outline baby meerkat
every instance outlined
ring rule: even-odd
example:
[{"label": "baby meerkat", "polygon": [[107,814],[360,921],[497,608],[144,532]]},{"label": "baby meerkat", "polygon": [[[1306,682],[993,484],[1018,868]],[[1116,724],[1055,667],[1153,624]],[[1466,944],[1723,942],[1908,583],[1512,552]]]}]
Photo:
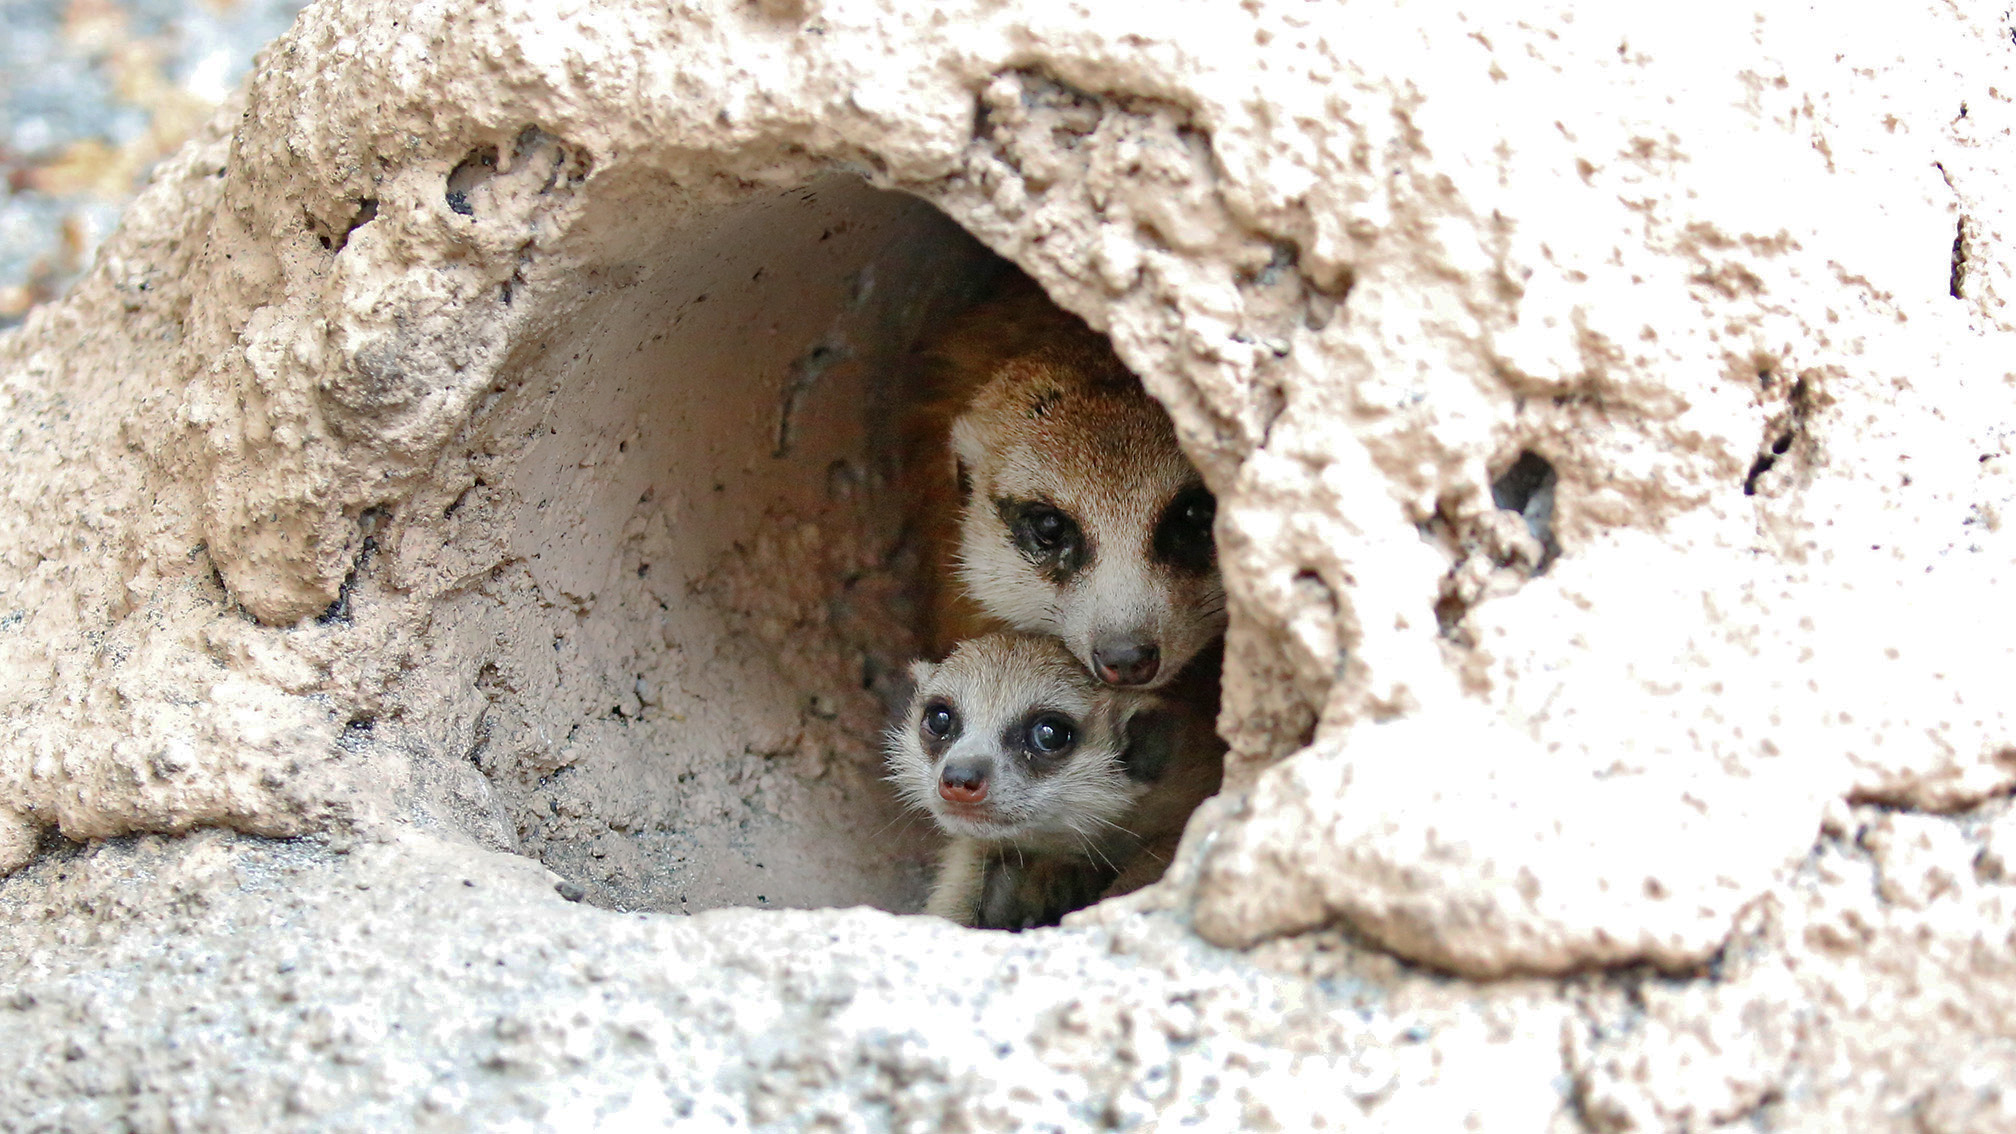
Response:
[{"label": "baby meerkat", "polygon": [[1094,682],[1062,643],[1042,636],[998,633],[960,643],[942,663],[917,662],[911,671],[917,687],[903,716],[887,733],[891,779],[907,802],[926,810],[953,839],[944,852],[926,911],[969,926],[1017,930],[1049,924],[1113,891],[1117,879],[1129,890],[1157,879],[1191,811],[1219,788],[1224,748],[1204,718],[1187,703]]},{"label": "baby meerkat", "polygon": [[1086,670],[1111,686],[1161,687],[1224,632],[1227,616],[1213,537],[1215,499],[1179,446],[1171,419],[1099,335],[1026,282],[967,313],[927,354],[936,361],[936,396],[919,430],[935,453],[921,460],[927,483],[916,506],[935,530],[941,575],[957,575],[957,588],[940,579],[933,639],[938,646],[1001,627],[1060,638]]}]

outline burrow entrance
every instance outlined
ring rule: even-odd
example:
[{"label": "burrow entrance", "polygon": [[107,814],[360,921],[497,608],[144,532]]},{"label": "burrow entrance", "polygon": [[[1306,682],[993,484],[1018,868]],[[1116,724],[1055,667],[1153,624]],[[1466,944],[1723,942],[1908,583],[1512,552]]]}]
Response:
[{"label": "burrow entrance", "polygon": [[904,666],[918,651],[920,554],[896,487],[901,421],[913,392],[907,357],[920,338],[1015,271],[927,203],[840,176],[719,213],[631,257],[615,246],[545,336],[526,336],[493,403],[479,410],[432,500],[413,505],[440,522],[406,525],[405,538],[439,545],[402,548],[398,561],[482,580],[437,602],[429,641],[454,657],[456,702],[438,708],[468,752],[440,797],[483,841],[539,859],[604,906],[690,912],[718,906],[918,908],[937,841],[926,816],[905,814],[882,781],[881,732]]}]

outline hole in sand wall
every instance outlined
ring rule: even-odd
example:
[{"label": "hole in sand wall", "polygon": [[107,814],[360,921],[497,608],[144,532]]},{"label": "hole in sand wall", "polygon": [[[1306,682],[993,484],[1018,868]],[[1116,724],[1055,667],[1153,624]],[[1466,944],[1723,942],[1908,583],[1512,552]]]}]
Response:
[{"label": "hole in sand wall", "polygon": [[1557,477],[1552,464],[1532,450],[1524,450],[1509,468],[1491,483],[1491,495],[1496,508],[1520,515],[1533,539],[1542,545],[1543,555],[1534,569],[1535,574],[1543,573],[1560,551],[1552,532],[1554,495]]},{"label": "hole in sand wall", "polygon": [[[919,908],[937,843],[927,818],[905,813],[882,779],[881,733],[907,663],[920,652],[919,548],[896,485],[913,345],[1012,270],[927,203],[837,176],[685,223],[674,235],[640,235],[640,219],[611,218],[589,271],[575,273],[558,301],[533,266],[516,309],[550,324],[519,336],[497,384],[382,546],[394,549],[382,580],[404,591],[434,590],[429,665],[453,678],[407,681],[403,716],[460,759],[415,809],[544,863],[605,907],[693,912],[718,906]],[[475,152],[448,178],[449,205],[483,222],[495,156]]]}]

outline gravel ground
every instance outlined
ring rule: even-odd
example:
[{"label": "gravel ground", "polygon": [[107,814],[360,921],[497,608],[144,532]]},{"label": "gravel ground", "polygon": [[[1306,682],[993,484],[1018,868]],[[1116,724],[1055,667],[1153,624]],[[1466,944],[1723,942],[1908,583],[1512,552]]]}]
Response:
[{"label": "gravel ground", "polygon": [[242,78],[258,49],[287,28],[304,0],[0,0],[0,165],[8,191],[0,203],[0,328],[17,322],[31,306],[62,293],[87,264],[154,162],[177,147]]}]

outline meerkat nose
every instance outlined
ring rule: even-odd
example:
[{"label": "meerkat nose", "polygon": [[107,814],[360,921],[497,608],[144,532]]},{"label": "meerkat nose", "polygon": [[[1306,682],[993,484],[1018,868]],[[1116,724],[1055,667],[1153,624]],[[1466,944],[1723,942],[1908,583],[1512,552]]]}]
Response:
[{"label": "meerkat nose", "polygon": [[985,801],[988,791],[986,765],[979,763],[960,762],[947,764],[940,774],[938,792],[941,798],[949,802],[963,804],[975,804]]},{"label": "meerkat nose", "polygon": [[1153,680],[1159,669],[1159,647],[1151,642],[1143,642],[1129,638],[1104,639],[1094,645],[1093,659],[1096,675],[1107,684],[1120,686],[1141,685]]}]

